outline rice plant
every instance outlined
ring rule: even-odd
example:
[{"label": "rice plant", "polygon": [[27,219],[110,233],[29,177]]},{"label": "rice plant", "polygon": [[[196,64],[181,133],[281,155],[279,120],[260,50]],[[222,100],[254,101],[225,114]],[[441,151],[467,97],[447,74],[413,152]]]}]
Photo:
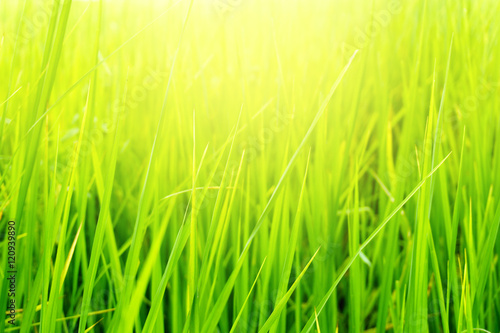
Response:
[{"label": "rice plant", "polygon": [[17,0],[0,2],[0,312],[5,313],[0,332],[350,332],[500,332],[500,203],[500,1],[338,0]]}]

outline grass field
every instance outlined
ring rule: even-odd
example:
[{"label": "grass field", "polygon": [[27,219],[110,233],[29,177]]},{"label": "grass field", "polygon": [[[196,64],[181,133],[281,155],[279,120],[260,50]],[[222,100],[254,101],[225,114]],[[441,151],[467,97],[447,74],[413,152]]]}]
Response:
[{"label": "grass field", "polygon": [[0,332],[406,332],[500,332],[500,97],[500,1],[336,0],[164,0],[17,0],[0,2],[0,311],[7,314],[0,324]]}]

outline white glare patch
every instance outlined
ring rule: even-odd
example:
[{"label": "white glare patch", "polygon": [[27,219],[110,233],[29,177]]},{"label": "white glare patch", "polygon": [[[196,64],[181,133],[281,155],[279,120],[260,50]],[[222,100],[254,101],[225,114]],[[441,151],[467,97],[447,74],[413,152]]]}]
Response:
[{"label": "white glare patch", "polygon": [[[108,65],[107,65],[104,61],[103,66],[107,74],[110,75],[112,74],[110,69]],[[104,58],[100,50],[98,52],[98,57],[100,62],[101,62],[105,59]]]},{"label": "white glare patch", "polygon": [[368,266],[371,267],[372,265],[371,261],[369,260],[363,252],[360,252],[360,257],[363,262]]}]

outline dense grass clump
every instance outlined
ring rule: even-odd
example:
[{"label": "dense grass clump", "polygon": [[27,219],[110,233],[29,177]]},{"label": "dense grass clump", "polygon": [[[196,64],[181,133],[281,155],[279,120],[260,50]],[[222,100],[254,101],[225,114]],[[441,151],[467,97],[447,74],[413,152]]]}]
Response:
[{"label": "dense grass clump", "polygon": [[499,260],[500,185],[500,1],[303,0],[182,0],[178,1],[126,0],[18,0],[0,2],[0,278],[0,312],[8,314],[0,323],[0,332],[354,332],[500,332],[500,271]]}]

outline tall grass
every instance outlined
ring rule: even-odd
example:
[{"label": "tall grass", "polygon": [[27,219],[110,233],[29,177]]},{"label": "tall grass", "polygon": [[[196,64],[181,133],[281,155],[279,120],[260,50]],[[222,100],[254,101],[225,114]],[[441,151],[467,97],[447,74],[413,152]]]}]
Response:
[{"label": "tall grass", "polygon": [[[266,1],[186,0],[172,1],[65,0],[17,1],[0,2],[0,247],[0,310],[8,315],[0,323],[0,332],[354,332],[500,332],[500,271],[499,267],[500,187],[500,3],[493,1],[366,1]],[[15,223],[15,297],[10,283],[9,226]],[[7,305],[15,299],[15,320]]]}]

